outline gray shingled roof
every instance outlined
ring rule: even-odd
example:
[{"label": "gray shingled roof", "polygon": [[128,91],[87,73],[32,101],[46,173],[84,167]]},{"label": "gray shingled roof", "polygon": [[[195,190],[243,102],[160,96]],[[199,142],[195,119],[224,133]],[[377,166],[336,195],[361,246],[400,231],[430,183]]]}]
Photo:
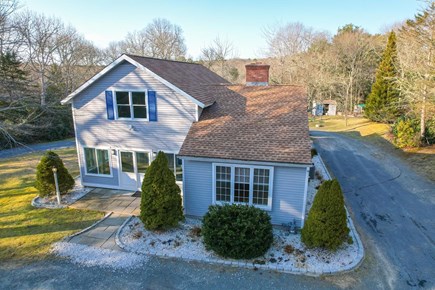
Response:
[{"label": "gray shingled roof", "polygon": [[130,58],[144,66],[156,74],[174,85],[183,91],[207,106],[211,105],[215,101],[213,93],[208,90],[207,86],[219,84],[230,84],[228,81],[203,66],[199,64],[151,58],[126,54]]},{"label": "gray shingled roof", "polygon": [[311,164],[310,144],[308,124],[306,92],[300,87],[294,86],[266,86],[260,87],[248,86],[211,86],[207,89],[214,94],[216,101],[213,105],[203,110],[200,120],[192,125],[180,151],[179,155],[184,156],[257,161],[307,164]]}]

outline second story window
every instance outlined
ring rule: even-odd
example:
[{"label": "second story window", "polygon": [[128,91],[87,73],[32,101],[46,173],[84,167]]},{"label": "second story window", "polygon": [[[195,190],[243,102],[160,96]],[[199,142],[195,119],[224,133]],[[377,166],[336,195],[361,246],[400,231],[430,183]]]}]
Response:
[{"label": "second story window", "polygon": [[147,107],[146,92],[117,91],[115,93],[116,97],[116,101],[117,115],[118,119],[141,119],[145,120],[148,118]]}]

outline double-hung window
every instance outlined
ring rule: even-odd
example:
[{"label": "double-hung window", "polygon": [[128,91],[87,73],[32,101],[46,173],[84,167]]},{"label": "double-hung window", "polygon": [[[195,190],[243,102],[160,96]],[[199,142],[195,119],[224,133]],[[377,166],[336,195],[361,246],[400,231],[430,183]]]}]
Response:
[{"label": "double-hung window", "polygon": [[116,98],[117,118],[120,119],[128,119],[135,120],[133,119],[143,120],[147,120],[148,118],[147,103],[146,92],[130,91],[116,91],[115,94]]},{"label": "double-hung window", "polygon": [[84,148],[85,158],[86,172],[87,174],[104,175],[111,175],[110,163],[109,158],[109,151],[104,149],[88,148]]},{"label": "double-hung window", "polygon": [[216,203],[234,203],[254,205],[267,210],[270,210],[272,205],[272,191],[273,167],[220,164],[214,164],[214,199]]}]

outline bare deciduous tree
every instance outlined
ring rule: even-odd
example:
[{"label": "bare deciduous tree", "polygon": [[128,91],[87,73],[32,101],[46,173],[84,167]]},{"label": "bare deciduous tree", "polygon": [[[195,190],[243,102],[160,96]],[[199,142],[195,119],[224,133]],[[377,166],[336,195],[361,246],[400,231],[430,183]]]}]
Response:
[{"label": "bare deciduous tree", "polygon": [[14,25],[14,28],[22,41],[21,53],[25,60],[25,63],[31,67],[32,71],[36,74],[40,84],[40,102],[41,106],[46,106],[47,102],[46,101],[47,77],[49,67],[53,62],[53,56],[60,43],[58,38],[64,28],[63,24],[59,19],[52,17],[48,17],[27,10],[17,15]]},{"label": "bare deciduous tree", "polygon": [[143,29],[138,31],[129,32],[124,40],[110,43],[105,52],[105,57],[108,62],[112,61],[123,53],[127,53],[164,59],[180,60],[185,58],[186,52],[186,47],[184,41],[183,32],[180,26],[172,23],[165,19],[156,18]]},{"label": "bare deciduous tree", "polygon": [[224,78],[228,78],[230,73],[230,68],[227,64],[228,59],[236,57],[236,52],[233,43],[227,39],[223,39],[218,36],[212,42],[209,46],[201,49],[201,54],[200,58],[203,63],[210,69],[214,71]]},{"label": "bare deciduous tree", "polygon": [[153,57],[167,59],[179,59],[184,58],[187,50],[184,41],[183,32],[180,26],[173,24],[165,19],[157,18],[159,19],[155,19],[149,24],[147,26],[143,32],[145,39],[148,43],[149,55]]},{"label": "bare deciduous tree", "polygon": [[405,99],[407,108],[411,108],[415,114],[420,116],[420,137],[424,139],[426,131],[426,122],[430,116],[435,116],[435,13],[435,2],[429,0],[427,7],[412,20],[408,20],[399,32],[399,57],[401,61],[401,74],[398,80],[399,85]]},{"label": "bare deciduous tree", "polygon": [[263,35],[268,46],[266,52],[267,56],[277,59],[278,63],[272,69],[279,72],[279,78],[275,81],[279,83],[292,82],[292,70],[294,70],[296,65],[294,58],[297,55],[307,51],[311,46],[313,42],[319,39],[328,39],[328,34],[324,32],[316,32],[313,28],[304,26],[302,23],[296,22],[294,23],[289,23],[282,25],[269,26],[263,29]]},{"label": "bare deciduous tree", "polygon": [[0,0],[0,54],[2,55],[8,51],[13,51],[17,43],[17,40],[13,31],[11,23],[11,17],[14,12],[16,12],[19,7],[19,3],[18,0]]}]

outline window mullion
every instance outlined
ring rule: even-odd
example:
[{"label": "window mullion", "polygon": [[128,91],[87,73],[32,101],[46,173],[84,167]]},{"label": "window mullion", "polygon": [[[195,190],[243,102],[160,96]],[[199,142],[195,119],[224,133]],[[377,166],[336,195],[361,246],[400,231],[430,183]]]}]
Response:
[{"label": "window mullion", "polygon": [[130,111],[131,119],[134,119],[134,113],[133,106],[132,97],[132,93],[133,92],[129,91],[129,99]]},{"label": "window mullion", "polygon": [[231,175],[231,183],[230,198],[230,202],[233,203],[234,203],[234,194],[235,178],[235,168],[234,166],[231,166],[231,172],[230,170]]},{"label": "window mullion", "polygon": [[253,201],[253,182],[254,172],[254,168],[250,168],[249,183],[249,205],[252,205]]},{"label": "window mullion", "polygon": [[96,147],[94,150],[95,161],[96,161],[97,174],[100,174],[99,165],[97,151]]}]

